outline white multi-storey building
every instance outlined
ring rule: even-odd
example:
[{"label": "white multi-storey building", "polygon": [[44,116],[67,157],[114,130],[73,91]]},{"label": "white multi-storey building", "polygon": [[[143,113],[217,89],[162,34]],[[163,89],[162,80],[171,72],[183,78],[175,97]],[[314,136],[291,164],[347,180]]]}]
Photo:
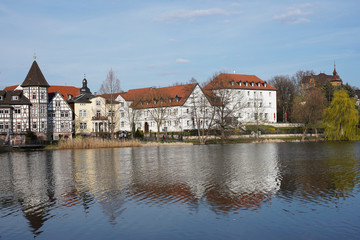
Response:
[{"label": "white multi-storey building", "polygon": [[241,123],[261,121],[259,122],[276,122],[276,89],[268,84],[267,82],[262,80],[254,75],[230,74],[221,73],[215,77],[203,88],[207,91],[212,91],[226,107],[232,111],[232,117],[236,118],[237,121]]},{"label": "white multi-storey building", "polygon": [[195,129],[201,125],[203,128],[208,122],[207,118],[210,113],[211,103],[197,83],[160,88],[152,88],[132,89],[127,92],[118,94],[116,100],[120,105],[120,129],[130,131],[133,125],[137,129],[141,129],[146,133],[150,132],[167,131],[182,131],[188,129]]}]

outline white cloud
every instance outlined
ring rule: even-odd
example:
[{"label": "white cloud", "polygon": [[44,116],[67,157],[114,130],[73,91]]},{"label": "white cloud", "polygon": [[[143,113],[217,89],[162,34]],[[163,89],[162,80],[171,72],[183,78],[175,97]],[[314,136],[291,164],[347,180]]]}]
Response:
[{"label": "white cloud", "polygon": [[308,3],[306,4],[299,5],[297,8],[294,8],[288,9],[286,13],[274,16],[273,19],[281,22],[287,24],[297,24],[306,23],[310,22],[310,19],[306,16],[312,15],[313,13],[309,11],[303,10],[312,6],[312,5]]},{"label": "white cloud", "polygon": [[177,61],[175,62],[180,63],[189,63],[190,61],[191,60],[180,58],[175,60]]},{"label": "white cloud", "polygon": [[163,14],[163,15],[155,19],[155,21],[163,21],[175,19],[191,19],[201,17],[211,16],[218,15],[226,15],[235,14],[237,13],[226,11],[228,10],[217,8],[213,8],[211,9],[189,10],[178,10]]}]

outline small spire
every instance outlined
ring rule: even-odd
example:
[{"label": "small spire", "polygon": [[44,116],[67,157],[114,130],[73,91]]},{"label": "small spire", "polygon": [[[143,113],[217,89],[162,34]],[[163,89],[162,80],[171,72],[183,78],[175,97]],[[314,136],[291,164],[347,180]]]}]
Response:
[{"label": "small spire", "polygon": [[84,80],[86,78],[86,74],[84,74]]},{"label": "small spire", "polygon": [[337,74],[336,68],[336,64],[334,60],[334,68],[333,75],[336,76]]},{"label": "small spire", "polygon": [[35,62],[36,60],[36,52],[34,50],[34,56],[33,57]]}]

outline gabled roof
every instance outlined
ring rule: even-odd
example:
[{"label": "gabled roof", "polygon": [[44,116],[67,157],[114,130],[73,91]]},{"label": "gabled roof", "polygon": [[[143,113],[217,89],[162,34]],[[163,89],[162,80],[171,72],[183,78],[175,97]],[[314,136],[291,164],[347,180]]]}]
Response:
[{"label": "gabled roof", "polygon": [[69,100],[71,94],[71,98],[73,98],[80,95],[80,88],[79,88],[72,86],[50,86],[48,90],[49,93],[58,92],[62,95],[65,100]]},{"label": "gabled roof", "polygon": [[222,73],[217,76],[209,83],[203,88],[207,90],[226,89],[238,89],[261,90],[277,90],[265,81],[261,80],[261,79],[254,75],[234,74],[230,74]]},{"label": "gabled roof", "polygon": [[37,86],[45,87],[49,87],[49,85],[42,73],[36,61],[34,61],[24,81],[21,85],[22,87]]},{"label": "gabled roof", "polygon": [[180,106],[184,104],[197,85],[197,83],[193,83],[195,84],[190,84],[174,86],[170,87],[158,88],[146,88],[129,90],[128,92],[120,95],[126,100],[129,101],[133,101],[130,107],[140,109],[152,108],[163,107]]},{"label": "gabled roof", "polygon": [[19,85],[15,85],[11,86],[8,86],[3,89],[3,90],[8,91],[12,91],[16,89]]},{"label": "gabled roof", "polygon": [[[29,99],[24,96],[22,91],[8,91],[0,90],[0,95],[2,100],[0,100],[0,106],[5,105],[31,105],[31,103]],[[13,96],[17,96],[18,98],[15,100],[14,101]]]}]

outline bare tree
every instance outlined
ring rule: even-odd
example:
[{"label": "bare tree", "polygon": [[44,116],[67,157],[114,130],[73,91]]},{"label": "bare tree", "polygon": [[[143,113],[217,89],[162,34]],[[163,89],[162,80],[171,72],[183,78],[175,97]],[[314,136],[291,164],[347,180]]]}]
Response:
[{"label": "bare tree", "polygon": [[198,135],[198,139],[200,144],[205,144],[209,136],[210,130],[213,128],[214,124],[215,112],[216,114],[215,107],[215,102],[216,97],[213,92],[209,91],[203,92],[199,87],[199,91],[196,87],[191,96],[191,116],[195,122]]},{"label": "bare tree", "polygon": [[[272,78],[268,83],[277,89],[277,95],[276,93],[277,99],[277,121],[280,122],[287,122],[287,116],[291,111],[292,103],[296,93],[297,93],[297,84],[298,84],[295,79],[295,78],[290,79],[290,77],[286,75],[277,75]],[[301,75],[300,73],[297,74]]]},{"label": "bare tree", "polygon": [[156,123],[157,131],[157,141],[161,140],[160,139],[160,130],[162,125],[163,127],[164,120],[167,118],[168,114],[168,105],[167,107],[168,96],[167,96],[161,92],[161,89],[151,89],[148,96],[146,97],[145,104],[153,106],[148,111],[150,115],[152,120]]},{"label": "bare tree", "polygon": [[106,97],[105,112],[108,117],[108,129],[110,133],[110,137],[113,138],[114,136],[115,130],[117,129],[116,126],[119,125],[120,119],[120,108],[119,104],[116,100],[116,99],[121,91],[120,84],[120,80],[115,76],[114,71],[110,69],[105,80],[103,82],[99,90],[99,92],[105,99]]},{"label": "bare tree", "polygon": [[312,75],[316,73],[312,70],[298,70],[291,78],[292,81],[294,81],[296,89],[296,94],[299,95],[301,94],[301,82],[304,77]]},{"label": "bare tree", "polygon": [[315,127],[316,132],[316,125],[322,118],[322,113],[325,108],[326,104],[326,100],[324,95],[322,91],[318,88],[314,88],[307,91],[304,95],[296,97],[293,108],[292,117],[295,121],[299,122],[304,124],[304,130],[302,140],[304,140],[306,135],[307,129],[310,127]]},{"label": "bare tree", "polygon": [[224,139],[226,136],[225,132],[230,129],[234,129],[240,125],[239,116],[242,112],[242,111],[246,106],[244,92],[242,91],[237,91],[237,89],[233,87],[236,83],[226,74],[218,75],[215,74],[207,83],[209,83],[205,86],[205,90],[211,90],[216,96],[214,104],[215,114],[214,121],[215,127],[219,128],[221,132],[221,137]]}]

